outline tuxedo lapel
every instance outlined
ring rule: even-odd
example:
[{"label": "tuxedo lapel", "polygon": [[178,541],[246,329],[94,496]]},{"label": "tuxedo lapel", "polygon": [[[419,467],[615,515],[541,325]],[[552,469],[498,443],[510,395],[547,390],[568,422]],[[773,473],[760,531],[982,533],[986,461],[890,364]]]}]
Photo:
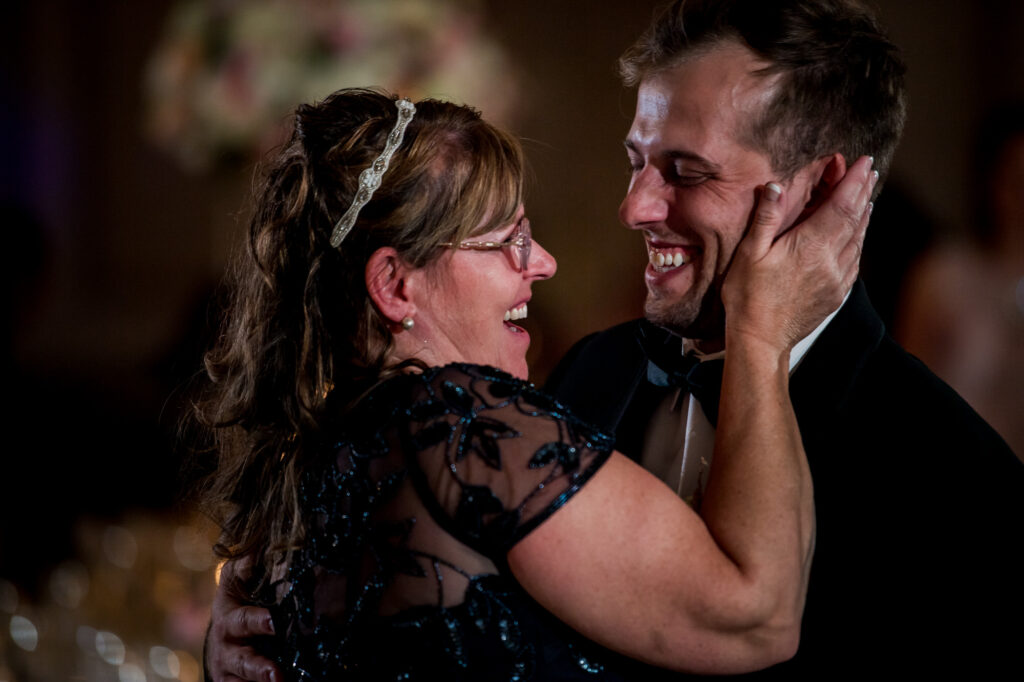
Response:
[{"label": "tuxedo lapel", "polygon": [[790,380],[790,395],[802,432],[806,437],[831,423],[842,410],[853,390],[857,380],[872,354],[877,350],[885,334],[884,324],[872,307],[862,281],[857,280],[846,302],[805,355]]},{"label": "tuxedo lapel", "polygon": [[641,440],[646,418],[640,415],[640,424],[624,424],[627,411],[633,416],[638,410],[631,403],[640,397],[642,403],[647,403],[648,384],[646,380],[647,360],[637,339],[637,321],[632,321],[584,338],[574,346],[559,364],[546,384],[544,389],[569,407],[578,417],[611,434],[616,434],[620,427],[635,431],[639,425]]}]

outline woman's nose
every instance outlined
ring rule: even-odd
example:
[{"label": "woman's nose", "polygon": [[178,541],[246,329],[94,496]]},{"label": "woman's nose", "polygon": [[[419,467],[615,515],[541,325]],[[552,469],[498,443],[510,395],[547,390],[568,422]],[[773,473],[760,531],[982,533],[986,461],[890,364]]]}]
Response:
[{"label": "woman's nose", "polygon": [[538,242],[535,239],[532,244],[528,267],[528,273],[530,277],[537,279],[546,279],[552,277],[555,273],[557,269],[557,263],[553,255],[549,252]]}]

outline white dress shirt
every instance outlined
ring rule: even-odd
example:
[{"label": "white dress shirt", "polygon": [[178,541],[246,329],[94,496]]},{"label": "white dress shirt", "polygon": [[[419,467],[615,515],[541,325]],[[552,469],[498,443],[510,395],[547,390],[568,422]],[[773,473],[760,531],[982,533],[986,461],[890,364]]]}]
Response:
[{"label": "white dress shirt", "polygon": [[[664,481],[692,506],[698,507],[705,488],[714,446],[715,431],[699,402],[688,393],[677,387],[655,409],[645,433],[641,462],[643,466]],[[789,370],[791,374],[801,362],[806,353],[838,312],[838,307],[808,335],[795,345],[790,354]],[[691,340],[683,339],[682,353],[694,353],[702,361],[724,357],[725,351],[702,355]]]}]

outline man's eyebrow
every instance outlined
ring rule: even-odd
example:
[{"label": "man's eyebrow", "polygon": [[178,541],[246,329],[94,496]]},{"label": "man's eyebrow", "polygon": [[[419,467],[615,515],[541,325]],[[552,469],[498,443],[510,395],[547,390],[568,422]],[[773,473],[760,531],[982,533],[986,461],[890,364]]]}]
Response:
[{"label": "man's eyebrow", "polygon": [[[699,165],[705,170],[712,172],[717,172],[721,169],[719,165],[694,152],[686,150],[671,150],[660,153],[662,156],[671,161],[682,160]],[[627,150],[637,154],[641,154],[632,140],[626,139],[623,143]]]}]

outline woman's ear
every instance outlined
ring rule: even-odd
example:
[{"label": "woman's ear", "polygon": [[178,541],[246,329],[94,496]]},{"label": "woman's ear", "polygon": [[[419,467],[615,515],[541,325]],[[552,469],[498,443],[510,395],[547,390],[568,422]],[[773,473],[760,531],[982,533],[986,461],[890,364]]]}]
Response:
[{"label": "woman's ear", "polygon": [[375,306],[385,319],[395,325],[405,318],[415,314],[415,306],[410,295],[409,276],[413,270],[401,259],[393,247],[381,247],[370,256],[365,269],[365,280],[368,293]]}]

